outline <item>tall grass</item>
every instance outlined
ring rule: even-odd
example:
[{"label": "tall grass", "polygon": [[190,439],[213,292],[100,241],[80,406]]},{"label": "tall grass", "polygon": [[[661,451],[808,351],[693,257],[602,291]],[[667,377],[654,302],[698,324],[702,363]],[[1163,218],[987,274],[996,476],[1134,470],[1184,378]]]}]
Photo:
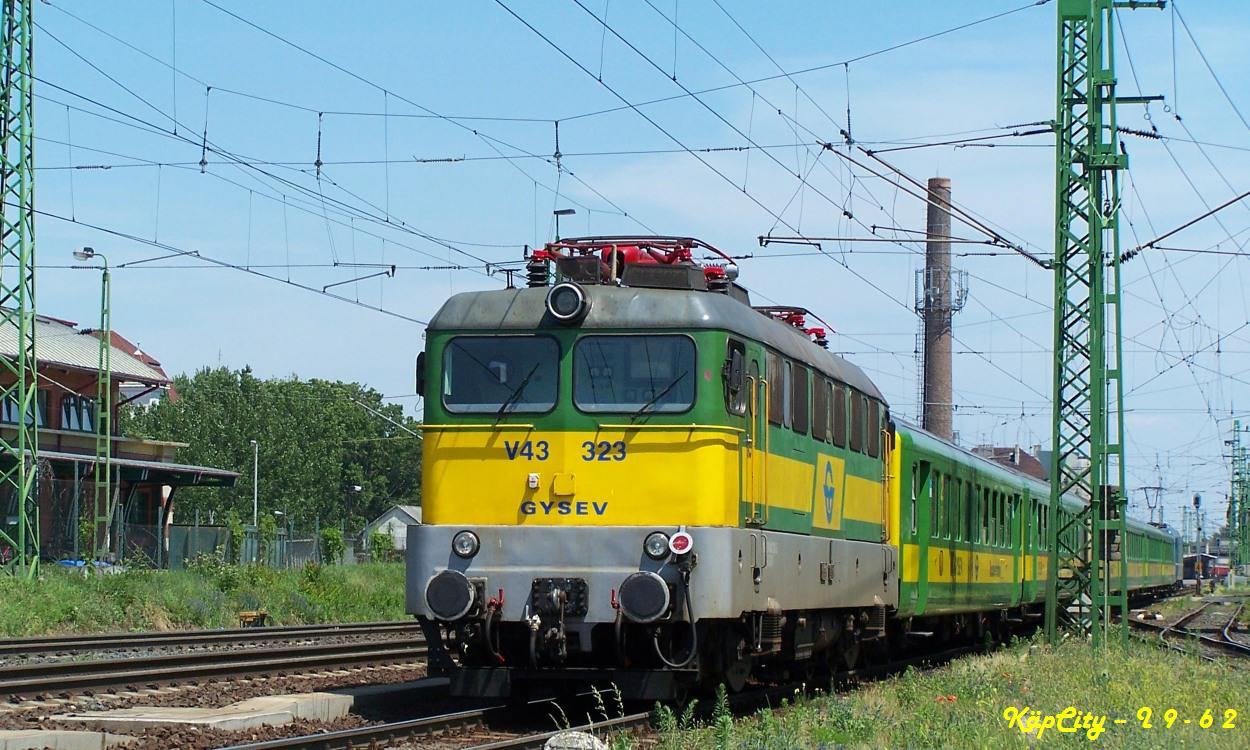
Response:
[{"label": "tall grass", "polygon": [[[814,747],[999,748],[1063,747],[1136,748],[1244,748],[1250,745],[1250,679],[1241,665],[1204,662],[1192,655],[1166,651],[1138,642],[1100,654],[1084,644],[1068,643],[1054,650],[1035,641],[1019,643],[993,654],[968,658],[929,672],[912,671],[848,694],[808,698],[798,697],[785,711],[763,711],[727,727],[720,717],[693,729],[661,711],[660,746],[668,750],[711,747],[760,749]],[[1056,714],[1069,707],[1108,717],[1104,730],[1093,742],[1085,731],[1063,733],[1049,728],[1041,739],[1008,725],[1003,711],[1026,706],[1043,714]],[[1237,711],[1233,729],[1222,728],[1228,708]],[[1144,728],[1138,714],[1143,707],[1151,708],[1150,728]],[[1209,709],[1212,717],[1211,727],[1201,727],[1202,715]],[[1177,712],[1170,728],[1167,721],[1169,708]]]},{"label": "tall grass", "polygon": [[109,575],[92,575],[46,566],[36,581],[0,577],[0,635],[23,636],[59,633],[237,627],[239,611],[265,609],[275,625],[400,619],[404,617],[404,565],[388,563],[341,566],[309,566],[300,569],[278,570],[257,566],[236,566],[203,560],[187,571],[135,570]]}]

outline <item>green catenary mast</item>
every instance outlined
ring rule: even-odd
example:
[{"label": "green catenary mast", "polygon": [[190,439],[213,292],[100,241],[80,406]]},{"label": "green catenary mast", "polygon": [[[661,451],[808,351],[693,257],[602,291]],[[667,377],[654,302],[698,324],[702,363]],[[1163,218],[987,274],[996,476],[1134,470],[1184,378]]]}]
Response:
[{"label": "green catenary mast", "polygon": [[39,415],[35,347],[35,264],[33,210],[33,153],[32,0],[4,0],[0,10],[0,52],[3,75],[2,128],[0,135],[0,196],[3,200],[0,240],[0,320],[5,335],[14,337],[14,358],[0,357],[0,403],[11,432],[0,437],[0,487],[10,498],[9,518],[0,529],[0,544],[8,548],[3,558],[5,567],[12,573],[34,577],[38,569],[39,535],[37,491],[37,442]]},{"label": "green catenary mast", "polygon": [[[1111,0],[1059,0],[1056,141],[1056,198],[1054,332],[1055,354],[1050,501],[1047,533],[1048,553],[1045,635],[1054,644],[1064,626],[1099,645],[1110,640],[1110,614],[1115,607],[1126,612],[1127,568],[1123,547],[1126,538],[1123,427],[1120,337],[1119,172],[1127,167],[1127,156],[1117,147],[1116,104],[1130,100],[1115,95],[1113,22],[1116,7],[1162,7],[1162,3],[1118,2]],[[1088,500],[1077,513],[1061,513],[1060,497],[1075,496]],[[1115,639],[1127,641],[1127,623],[1122,623]]]},{"label": "green catenary mast", "polygon": [[1239,419],[1233,422],[1233,435],[1230,441],[1231,483],[1227,513],[1228,534],[1233,546],[1232,563],[1235,572],[1238,566],[1250,563],[1250,547],[1247,546],[1250,530],[1246,522],[1250,509],[1247,504],[1247,496],[1250,492],[1250,477],[1247,473],[1247,457],[1248,447],[1242,443],[1242,430]]}]

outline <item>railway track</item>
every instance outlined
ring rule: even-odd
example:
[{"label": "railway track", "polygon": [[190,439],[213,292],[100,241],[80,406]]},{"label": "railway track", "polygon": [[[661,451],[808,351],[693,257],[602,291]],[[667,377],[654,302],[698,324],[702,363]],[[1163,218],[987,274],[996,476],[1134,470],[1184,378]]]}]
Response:
[{"label": "railway track", "polygon": [[[1238,657],[1250,657],[1250,646],[1237,639],[1230,633],[1245,605],[1238,605],[1235,611],[1221,625],[1211,629],[1215,634],[1213,635],[1205,629],[1191,627],[1192,623],[1204,616],[1209,608],[1217,602],[1206,602],[1196,609],[1187,613],[1169,625],[1161,626],[1129,618],[1130,624],[1137,629],[1155,631],[1159,643],[1174,650],[1183,651],[1187,650],[1176,641],[1197,642],[1207,647],[1207,651]],[[1201,658],[1208,661],[1217,661],[1218,657],[1210,653],[1198,653]]]},{"label": "railway track", "polygon": [[[597,735],[640,730],[650,726],[652,719],[651,711],[636,712],[557,730],[545,730],[534,733],[516,732],[517,723],[533,723],[536,709],[549,702],[544,700],[531,703],[523,716],[519,716],[517,709],[501,706],[490,706],[472,710],[343,730],[231,746],[221,750],[287,750],[293,748],[310,748],[314,750],[348,750],[365,747],[382,747],[392,743],[411,743],[415,745],[454,730],[469,730],[476,734],[495,735],[486,741],[466,746],[466,750],[522,750],[542,747],[551,737],[566,731],[590,732]],[[910,666],[936,666],[981,649],[969,646],[895,660],[881,664],[836,673],[833,678],[840,682],[875,678],[898,672]],[[779,686],[759,687],[730,697],[731,711],[744,716],[762,707],[778,704],[784,698],[792,698],[803,685],[794,683]],[[588,700],[588,693],[577,697]]]},{"label": "railway track", "polygon": [[259,627],[213,630],[170,631],[71,636],[51,636],[0,640],[0,657],[15,655],[74,653],[96,651],[119,651],[160,647],[255,643],[268,641],[295,640],[341,636],[394,634],[401,635],[410,633],[419,638],[420,630],[415,620],[353,623],[336,625],[309,625],[274,627]]},{"label": "railway track", "polygon": [[387,641],[357,641],[344,643],[259,647],[238,651],[206,651],[145,656],[129,658],[50,662],[0,667],[0,696],[20,698],[44,694],[76,693],[89,690],[157,686],[191,682],[198,679],[295,672],[351,666],[388,665],[425,658],[427,651],[423,644],[391,639]]}]

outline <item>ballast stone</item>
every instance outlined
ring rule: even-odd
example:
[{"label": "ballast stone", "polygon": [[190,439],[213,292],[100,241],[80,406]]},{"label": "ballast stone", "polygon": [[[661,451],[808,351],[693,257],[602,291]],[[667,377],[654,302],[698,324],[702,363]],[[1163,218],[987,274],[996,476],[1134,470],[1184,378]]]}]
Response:
[{"label": "ballast stone", "polygon": [[585,732],[577,731],[567,731],[559,733],[548,739],[544,746],[544,750],[607,750],[608,746],[602,741],[593,735]]}]

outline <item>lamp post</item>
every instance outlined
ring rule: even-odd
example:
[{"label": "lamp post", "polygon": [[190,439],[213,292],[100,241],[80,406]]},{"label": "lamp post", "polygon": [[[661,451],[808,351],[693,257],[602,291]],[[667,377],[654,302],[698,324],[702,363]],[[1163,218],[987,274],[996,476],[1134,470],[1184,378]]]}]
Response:
[{"label": "lamp post", "polygon": [[[110,273],[106,257],[89,247],[84,247],[73,252],[74,259],[81,261],[92,261],[98,259],[102,265],[101,302],[95,424],[96,440],[96,461],[94,473],[95,504],[92,531],[94,553],[98,560],[108,552],[109,529],[112,512],[111,451],[112,416],[111,369],[111,314]],[[101,523],[104,527],[103,540],[100,533]]]},{"label": "lamp post", "polygon": [[571,208],[566,208],[553,211],[555,219],[555,238],[557,242],[561,239],[559,224],[561,216],[570,216],[576,214],[576,210]]},{"label": "lamp post", "polygon": [[258,522],[258,441],[253,438],[250,442],[253,449],[254,458],[253,463],[253,526],[257,528]]}]

